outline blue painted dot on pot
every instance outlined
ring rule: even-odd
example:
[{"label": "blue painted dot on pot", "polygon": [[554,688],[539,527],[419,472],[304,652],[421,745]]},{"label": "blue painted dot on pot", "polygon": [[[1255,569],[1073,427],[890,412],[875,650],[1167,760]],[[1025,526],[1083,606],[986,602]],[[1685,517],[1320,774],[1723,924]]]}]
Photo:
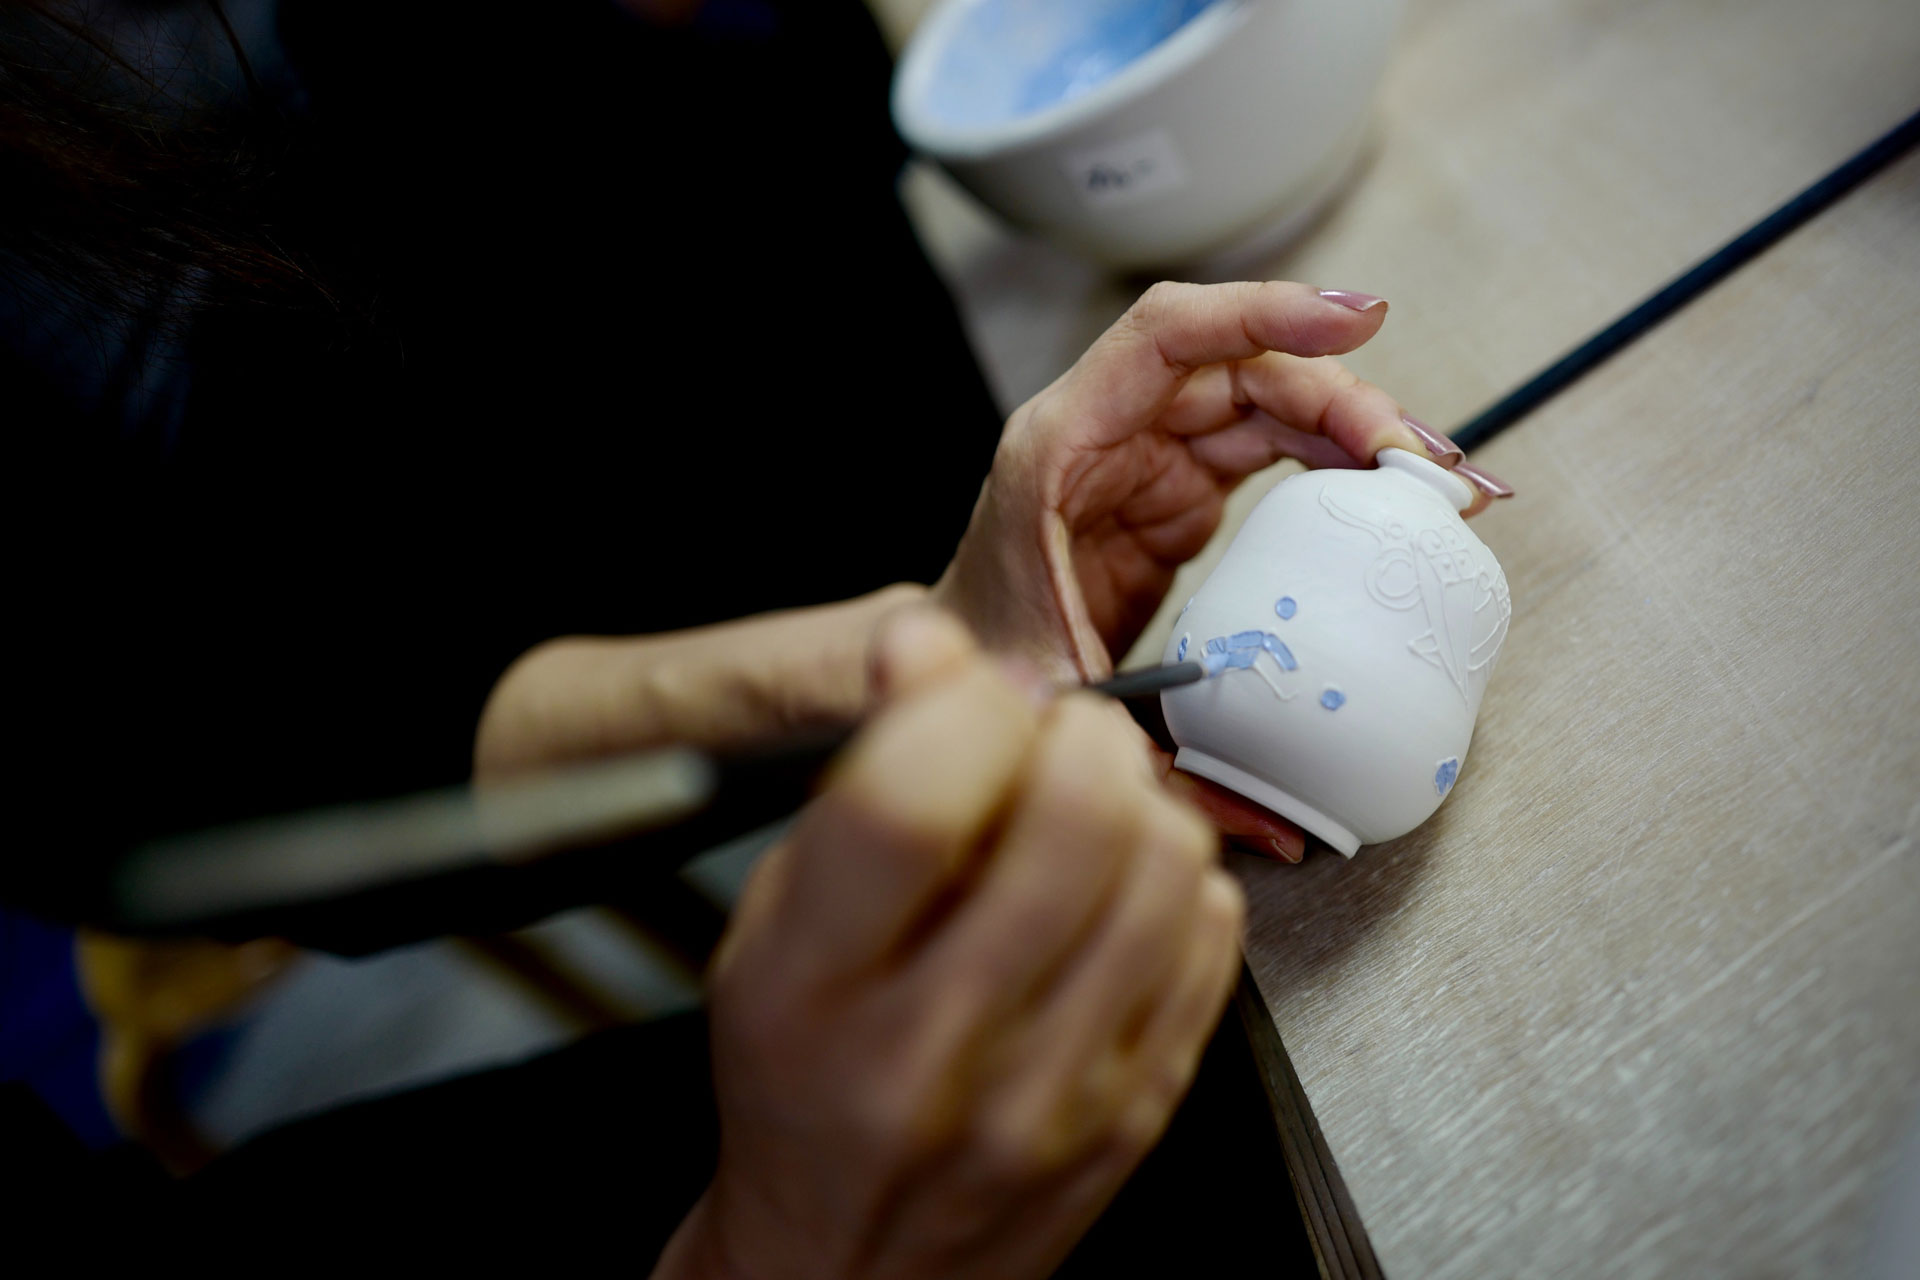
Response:
[{"label": "blue painted dot on pot", "polygon": [[1276,602],[1275,612],[1281,619],[1290,619],[1294,617],[1297,611],[1297,603],[1291,596],[1283,596]]},{"label": "blue painted dot on pot", "polygon": [[1188,652],[1190,636],[1186,635],[1182,635],[1179,640],[1176,653],[1176,661],[1184,661]]},{"label": "blue painted dot on pot", "polygon": [[1333,688],[1327,688],[1320,697],[1320,704],[1329,711],[1337,710],[1346,702],[1346,696],[1340,690]]},{"label": "blue painted dot on pot", "polygon": [[1442,796],[1446,795],[1456,780],[1459,768],[1458,758],[1449,758],[1439,763],[1434,778],[1437,793]]}]

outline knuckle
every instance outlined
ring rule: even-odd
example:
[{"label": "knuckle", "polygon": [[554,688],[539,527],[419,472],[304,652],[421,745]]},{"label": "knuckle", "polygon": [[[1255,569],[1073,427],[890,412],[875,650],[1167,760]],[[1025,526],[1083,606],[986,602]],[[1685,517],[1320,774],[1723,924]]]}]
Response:
[{"label": "knuckle", "polygon": [[1183,1046],[1180,1053],[1166,1057],[1148,1072],[1142,1084],[1139,1101],[1132,1118],[1139,1127],[1156,1135],[1189,1091],[1196,1071],[1198,1054],[1204,1043],[1203,1038],[1188,1046]]},{"label": "knuckle", "polygon": [[1055,416],[1051,409],[1051,400],[1054,394],[1051,389],[1038,395],[1011,418],[995,448],[989,472],[990,479],[1004,481],[1013,478],[1025,478],[1035,473],[1038,455],[1038,442],[1056,433]]},{"label": "knuckle", "polygon": [[1257,285],[1252,296],[1252,310],[1273,332],[1262,344],[1270,349],[1290,351],[1304,351],[1310,349],[1309,335],[1301,329],[1297,312],[1293,305],[1294,286],[1281,281],[1266,281]]},{"label": "knuckle", "polygon": [[1077,1112],[1089,1120],[1095,1129],[1111,1127],[1113,1121],[1131,1105],[1136,1092],[1132,1072],[1120,1054],[1110,1053],[1088,1065],[1078,1078]]},{"label": "knuckle", "polygon": [[1204,920],[1211,927],[1210,931],[1223,932],[1238,936],[1244,926],[1246,913],[1245,895],[1237,881],[1223,871],[1214,871],[1207,875],[1202,891],[1201,906]]},{"label": "knuckle", "polygon": [[1158,843],[1162,850],[1182,867],[1197,876],[1214,864],[1220,838],[1212,826],[1196,810],[1172,797],[1161,797],[1155,817],[1158,830]]},{"label": "knuckle", "polygon": [[1179,301],[1185,287],[1168,279],[1155,282],[1142,292],[1127,313],[1138,324],[1146,328],[1164,316],[1169,309]]},{"label": "knuckle", "polygon": [[1149,776],[1141,734],[1126,713],[1116,704],[1092,694],[1074,693],[1061,700],[1053,726],[1055,741],[1061,750],[1069,750],[1085,761],[1098,776],[1111,779],[1114,786],[1132,788]]},{"label": "knuckle", "polygon": [[1321,434],[1327,434],[1334,419],[1362,416],[1372,398],[1385,395],[1338,362],[1330,362],[1335,371],[1333,391],[1326,401],[1321,420]]},{"label": "knuckle", "polygon": [[1324,365],[1329,371],[1336,399],[1362,393],[1370,389],[1370,385],[1339,360],[1329,357],[1324,360]]},{"label": "knuckle", "polygon": [[1300,286],[1294,282],[1270,279],[1258,282],[1255,287],[1254,298],[1256,304],[1266,308],[1286,309],[1295,297],[1300,295]]},{"label": "knuckle", "polygon": [[977,1127],[972,1140],[972,1159],[987,1180],[1000,1185],[1019,1186],[1043,1180],[1059,1168],[1059,1161],[1040,1134],[1038,1126],[1000,1114],[989,1118]]},{"label": "knuckle", "polygon": [[1162,280],[1155,283],[1143,292],[1122,318],[1122,327],[1145,339],[1169,367],[1182,368],[1181,364],[1170,356],[1162,343],[1162,336],[1180,325],[1182,312],[1189,304],[1194,286]]},{"label": "knuckle", "polygon": [[1035,801],[1092,837],[1115,838],[1130,830],[1139,817],[1146,779],[1126,764],[1123,750],[1129,743],[1117,742],[1104,712],[1088,698],[1076,696],[1064,700],[1043,744],[1034,776]]},{"label": "knuckle", "polygon": [[[1058,942],[1070,938],[1081,917],[1072,900],[1060,892],[1041,888],[1030,888],[1016,896],[1011,895],[1004,901],[997,924],[1001,936],[1010,940]],[[1004,991],[1007,985],[1025,981],[1028,963],[1023,946],[1008,946],[986,955],[980,964],[986,979],[995,990]]]},{"label": "knuckle", "polygon": [[1117,952],[1117,961],[1130,973],[1141,975],[1144,983],[1162,982],[1172,974],[1177,966],[1186,936],[1186,919],[1176,910],[1181,903],[1178,893],[1163,892],[1157,894],[1152,910],[1134,913],[1116,924],[1116,935],[1112,944]]},{"label": "knuckle", "polygon": [[947,1128],[937,1107],[930,1105],[918,1081],[894,1079],[854,1092],[852,1123],[859,1140],[868,1150],[883,1153],[893,1162],[913,1165],[937,1155],[947,1143]]},{"label": "knuckle", "polygon": [[938,809],[913,803],[896,789],[883,786],[870,777],[849,778],[831,797],[831,815],[837,838],[830,843],[855,843],[885,852],[888,856],[916,864],[940,861],[962,835]]},{"label": "knuckle", "polygon": [[1061,766],[1050,769],[1039,779],[1035,797],[1035,803],[1062,826],[1083,836],[1105,842],[1124,828],[1116,810],[1123,802],[1123,795],[1082,758],[1065,762]]},{"label": "knuckle", "polygon": [[[1129,923],[1110,943],[1115,972],[1125,972],[1141,990],[1164,990],[1178,979],[1186,935],[1183,925],[1164,913],[1153,919],[1137,919]],[[1125,1014],[1115,1014],[1116,1027],[1127,1025]]]},{"label": "knuckle", "polygon": [[1183,1081],[1169,1091],[1161,1073],[1155,1073],[1116,1116],[1109,1135],[1109,1145],[1127,1159],[1139,1158],[1158,1143],[1185,1088]]}]

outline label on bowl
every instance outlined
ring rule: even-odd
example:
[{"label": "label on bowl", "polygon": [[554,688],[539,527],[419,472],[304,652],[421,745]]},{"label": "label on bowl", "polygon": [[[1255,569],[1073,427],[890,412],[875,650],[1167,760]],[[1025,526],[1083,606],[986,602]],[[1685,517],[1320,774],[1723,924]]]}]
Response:
[{"label": "label on bowl", "polygon": [[1187,185],[1187,174],[1169,133],[1164,129],[1157,129],[1126,139],[1066,153],[1061,170],[1085,204],[1095,209],[1131,204]]}]

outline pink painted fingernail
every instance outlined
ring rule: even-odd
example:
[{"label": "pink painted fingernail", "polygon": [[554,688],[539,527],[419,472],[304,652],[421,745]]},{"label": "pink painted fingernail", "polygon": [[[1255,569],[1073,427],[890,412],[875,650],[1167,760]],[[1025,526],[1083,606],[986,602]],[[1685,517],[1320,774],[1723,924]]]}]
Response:
[{"label": "pink painted fingernail", "polygon": [[1365,312],[1377,307],[1387,307],[1387,300],[1381,297],[1358,292],[1334,289],[1318,290],[1318,297],[1359,312]]},{"label": "pink painted fingernail", "polygon": [[1272,837],[1249,836],[1227,836],[1227,842],[1231,847],[1252,855],[1292,864],[1301,861],[1304,850],[1291,847],[1281,839]]},{"label": "pink painted fingernail", "polygon": [[1416,418],[1402,411],[1400,419],[1421,441],[1435,462],[1445,468],[1455,468],[1464,458],[1464,452],[1448,438],[1434,431]]},{"label": "pink painted fingernail", "polygon": [[1466,479],[1489,496],[1496,499],[1511,497],[1515,494],[1513,488],[1491,473],[1472,464],[1462,462],[1455,465],[1453,469],[1456,474]]}]

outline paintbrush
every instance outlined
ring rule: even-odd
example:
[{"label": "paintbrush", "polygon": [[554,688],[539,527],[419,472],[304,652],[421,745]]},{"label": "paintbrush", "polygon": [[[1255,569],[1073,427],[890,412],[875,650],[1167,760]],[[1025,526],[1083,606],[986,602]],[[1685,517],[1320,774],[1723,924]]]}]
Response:
[{"label": "paintbrush", "polygon": [[[219,828],[147,844],[127,856],[114,872],[110,896],[117,918],[104,922],[127,932],[273,930],[273,912],[301,909],[389,886],[485,867],[522,864],[568,849],[632,843],[633,854],[664,870],[675,869],[695,855],[788,814],[805,802],[820,771],[852,734],[842,731],[764,755],[719,760],[679,747],[556,769],[532,778],[478,788],[469,784],[379,801],[335,806]],[[1121,700],[1138,700],[1206,678],[1201,663],[1186,662],[1126,672],[1077,688]]]},{"label": "paintbrush", "polygon": [[1085,690],[1122,700],[1155,695],[1166,690],[1198,682],[1207,677],[1207,669],[1199,662],[1180,662],[1119,673],[1105,680],[1082,686]]}]

